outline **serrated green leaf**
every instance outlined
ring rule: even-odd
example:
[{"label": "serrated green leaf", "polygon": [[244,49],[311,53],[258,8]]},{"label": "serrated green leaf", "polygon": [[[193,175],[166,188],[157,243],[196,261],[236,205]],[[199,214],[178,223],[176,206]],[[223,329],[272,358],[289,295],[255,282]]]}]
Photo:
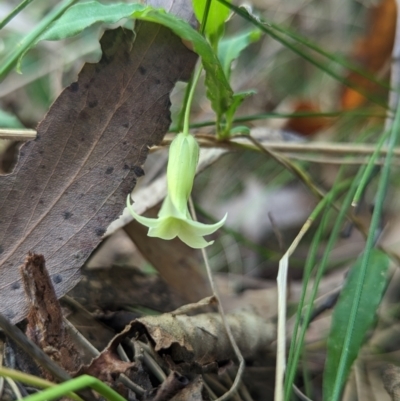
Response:
[{"label": "serrated green leaf", "polygon": [[237,109],[247,97],[251,96],[257,92],[253,90],[248,91],[240,92],[233,94],[232,101],[229,107],[225,112],[226,123],[224,129],[220,135],[219,134],[219,139],[224,139],[230,136],[231,129],[235,114]]},{"label": "serrated green leaf", "polygon": [[[229,16],[230,9],[216,0],[211,0],[211,4],[208,11],[207,20],[204,32],[209,39],[212,45],[216,47],[220,38],[221,38],[224,32],[224,28],[225,22]],[[199,22],[203,22],[205,7],[208,0],[192,0],[193,8],[196,16]]]},{"label": "serrated green leaf", "polygon": [[211,102],[212,108],[216,113],[220,120],[222,115],[229,109],[233,101],[233,92],[223,70],[220,62],[214,51],[206,39],[198,32],[191,27],[189,23],[173,15],[166,12],[162,9],[156,9],[150,6],[144,6],[140,4],[126,4],[122,3],[106,4],[102,4],[96,1],[83,2],[73,6],[44,33],[39,40],[50,39],[60,39],[74,35],[96,22],[114,23],[123,18],[131,17],[160,24],[169,28],[176,34],[182,38],[192,43],[194,51],[200,55],[206,75],[205,82],[207,89],[207,96]]},{"label": "serrated green leaf", "polygon": [[149,8],[139,3],[130,4],[120,3],[103,4],[96,1],[88,1],[90,2],[80,3],[71,7],[56,21],[44,33],[38,40],[58,40],[73,36],[96,23],[100,22],[109,25],[114,24],[122,19],[130,17],[135,11],[142,12]]},{"label": "serrated green leaf", "polygon": [[246,32],[242,32],[233,36],[224,38],[219,42],[218,49],[218,56],[221,62],[224,72],[228,79],[229,79],[231,71],[231,66],[233,61],[238,58],[241,52],[248,46],[252,43],[257,41],[260,39],[262,32],[257,29],[255,30],[251,30]]},{"label": "serrated green leaf", "polygon": [[332,323],[328,340],[327,357],[324,374],[324,400],[329,401],[331,400],[342,353],[344,352],[343,345],[347,334],[347,329],[350,323],[350,316],[351,306],[355,300],[354,299],[355,290],[357,286],[362,285],[362,290],[358,308],[356,320],[349,345],[347,358],[342,380],[346,379],[362,345],[365,335],[372,325],[375,318],[375,313],[379,305],[385,289],[387,281],[387,272],[389,265],[389,259],[387,255],[380,251],[373,249],[370,254],[369,262],[365,274],[365,281],[361,283],[362,256],[351,269],[332,316]]}]

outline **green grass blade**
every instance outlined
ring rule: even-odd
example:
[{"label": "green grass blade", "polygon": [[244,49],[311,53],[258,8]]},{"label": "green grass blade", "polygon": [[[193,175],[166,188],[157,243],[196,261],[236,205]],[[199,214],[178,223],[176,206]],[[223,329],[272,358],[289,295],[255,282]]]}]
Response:
[{"label": "green grass blade", "polygon": [[[39,377],[34,376],[20,371],[7,368],[0,366],[0,377],[6,377],[10,378],[15,381],[34,387],[41,388],[48,388],[56,386],[56,384],[48,381]],[[65,394],[70,398],[76,401],[84,401],[79,396],[72,392]]]},{"label": "green grass blade", "polygon": [[389,130],[383,134],[377,144],[374,152],[369,159],[369,160],[362,178],[353,199],[352,204],[353,208],[357,206],[367,185],[370,180],[372,172],[376,167],[375,163],[380,155],[380,151],[383,145],[387,139],[389,134]]},{"label": "green grass blade", "polygon": [[[389,266],[389,257],[379,250],[371,250],[366,271],[362,270],[363,257],[358,261],[351,269],[334,311],[330,333],[328,338],[327,357],[324,373],[324,397],[327,401],[336,399],[350,371],[351,366],[356,358],[365,336],[375,319],[375,312],[380,303],[387,281],[387,270]],[[349,306],[355,303],[355,296],[360,286],[362,289],[356,311],[356,320],[352,321],[353,317]],[[349,326],[354,326],[350,337],[346,332]],[[346,355],[346,362],[341,364],[342,355]],[[333,391],[336,386],[337,390]]]},{"label": "green grass blade", "polygon": [[10,55],[6,59],[4,63],[0,68],[0,81],[16,66],[23,55],[35,44],[37,40],[42,34],[51,24],[52,22],[56,20],[69,8],[78,0],[67,0],[63,2],[63,3],[44,18],[42,20],[34,30],[20,41],[17,45],[17,49]]},{"label": "green grass blade", "polygon": [[353,360],[354,350],[350,349],[354,332],[360,323],[356,316],[364,306],[364,294],[363,289],[365,284],[369,279],[368,275],[371,274],[369,269],[371,256],[374,256],[373,248],[376,240],[376,234],[380,224],[382,211],[389,180],[391,162],[394,148],[398,142],[400,127],[400,108],[397,106],[396,114],[394,122],[390,132],[388,147],[388,152],[386,156],[379,182],[374,210],[367,239],[364,253],[361,260],[358,280],[354,288],[352,302],[342,349],[335,379],[331,393],[329,393],[330,389],[326,384],[327,392],[326,400],[331,401],[338,401],[345,381]]},{"label": "green grass blade", "polygon": [[380,99],[367,93],[361,88],[354,84],[350,81],[342,77],[343,76],[329,66],[329,63],[322,62],[312,56],[307,52],[304,51],[298,43],[292,42],[293,38],[288,39],[280,32],[270,26],[267,22],[253,16],[245,9],[235,6],[224,0],[217,0],[228,7],[236,13],[256,26],[286,47],[310,63],[346,86],[362,94],[368,100],[386,109],[388,105]]},{"label": "green grass blade", "polygon": [[[302,295],[303,303],[301,308],[299,306],[296,318],[295,328],[300,326],[300,320],[303,320],[299,334],[297,328],[293,336],[292,343],[289,355],[288,372],[285,381],[285,400],[290,401],[291,391],[295,376],[299,359],[301,354],[308,325],[313,308],[313,304],[316,297],[319,285],[329,261],[329,256],[338,237],[344,221],[353,196],[356,190],[358,183],[364,169],[360,169],[358,173],[351,183],[336,219],[324,253],[319,266],[311,293],[306,306],[304,307],[305,292],[308,286],[306,280],[303,284]],[[336,184],[329,194],[331,196],[347,182]],[[313,263],[312,253],[309,254],[311,259],[308,263]],[[308,271],[311,267],[307,266]],[[339,177],[342,175],[339,171]]]},{"label": "green grass blade", "polygon": [[57,398],[62,397],[71,392],[75,392],[88,387],[92,388],[108,400],[111,401],[126,401],[126,399],[120,395],[108,386],[96,378],[87,375],[83,375],[53,387],[47,389],[39,393],[34,394],[24,398],[23,401],[49,401]]},{"label": "green grass blade", "polygon": [[0,30],[2,29],[17,15],[28,5],[34,0],[24,0],[17,6],[4,18],[0,22]]}]

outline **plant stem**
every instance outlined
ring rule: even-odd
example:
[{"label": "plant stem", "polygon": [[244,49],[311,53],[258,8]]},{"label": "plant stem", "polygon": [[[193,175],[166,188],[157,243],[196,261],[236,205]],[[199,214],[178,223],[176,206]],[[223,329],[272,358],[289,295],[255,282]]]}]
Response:
[{"label": "plant stem", "polygon": [[61,16],[68,8],[74,4],[78,0],[67,0],[59,7],[54,10],[41,21],[36,28],[21,40],[16,46],[16,50],[10,56],[6,58],[6,62],[4,64],[0,69],[0,81],[5,77],[18,62],[20,59],[29,49],[36,41],[44,31],[48,28],[50,24]]},{"label": "plant stem", "polygon": [[196,87],[202,71],[202,66],[200,65],[195,72],[190,90],[185,107],[185,112],[184,121],[183,132],[186,136],[187,135],[189,134],[189,130],[190,112],[193,99],[195,90]]},{"label": "plant stem", "polygon": [[1,21],[0,22],[0,30],[4,28],[8,23],[9,22],[20,12],[28,5],[34,0],[24,0],[17,6]]}]

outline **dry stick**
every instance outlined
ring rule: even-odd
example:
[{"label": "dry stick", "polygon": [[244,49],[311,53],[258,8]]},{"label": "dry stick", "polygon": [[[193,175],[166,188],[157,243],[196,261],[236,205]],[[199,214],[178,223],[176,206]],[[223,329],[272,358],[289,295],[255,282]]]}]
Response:
[{"label": "dry stick", "polygon": [[28,354],[39,363],[39,365],[45,369],[50,373],[57,379],[63,382],[71,379],[71,376],[61,368],[46,354],[34,343],[24,335],[20,329],[13,325],[0,313],[0,326],[7,336],[9,337],[16,343]]},{"label": "dry stick", "polygon": [[[312,142],[298,143],[279,141],[269,141],[262,145],[272,151],[278,151],[287,154],[294,153],[293,157],[300,158],[299,154],[310,153],[341,155],[349,157],[349,154],[370,156],[375,150],[375,144],[369,144],[338,143],[322,142]],[[36,138],[36,131],[28,129],[6,129],[0,129],[0,139],[9,139],[17,141],[28,141]],[[197,134],[196,136],[202,146],[220,147],[231,148],[230,144],[240,144],[234,140],[240,136],[236,136],[228,142],[221,142],[216,140],[215,136],[204,134]],[[167,138],[162,141],[162,146],[151,147],[151,152],[170,144],[173,138]],[[347,164],[365,164],[364,159],[348,159]],[[328,163],[327,159],[320,159],[310,156],[307,160],[318,163]],[[342,163],[343,160],[336,158],[328,159],[330,163]],[[400,156],[400,146],[393,151],[394,156]],[[383,148],[379,151],[383,155],[387,154],[388,148]],[[248,136],[243,137],[248,139]]]},{"label": "dry stick", "polygon": [[[230,327],[227,321],[222,305],[220,301],[219,293],[214,281],[213,275],[210,267],[208,258],[207,253],[203,247],[201,250],[204,261],[209,282],[214,296],[218,302],[218,310],[221,316],[223,324],[225,328],[227,335],[234,350],[236,356],[239,362],[239,367],[235,379],[231,388],[224,394],[215,401],[224,401],[229,399],[237,390],[241,380],[245,366],[245,362],[243,357],[234,338]],[[193,219],[197,222],[197,217],[194,206],[192,198],[190,196],[189,201],[190,211]]]},{"label": "dry stick", "polygon": [[0,139],[6,140],[23,141],[28,141],[36,138],[36,134],[37,134],[35,130],[25,129],[0,129]]}]

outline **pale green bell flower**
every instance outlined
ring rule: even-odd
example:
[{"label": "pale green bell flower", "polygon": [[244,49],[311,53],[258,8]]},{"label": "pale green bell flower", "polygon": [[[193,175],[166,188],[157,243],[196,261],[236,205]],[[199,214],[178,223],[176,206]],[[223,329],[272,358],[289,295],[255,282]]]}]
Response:
[{"label": "pale green bell flower", "polygon": [[137,221],[145,226],[149,227],[148,236],[152,237],[156,237],[168,240],[178,237],[189,246],[193,248],[203,248],[213,243],[213,241],[208,242],[202,237],[213,233],[221,227],[225,222],[227,215],[217,223],[209,225],[197,222],[192,219],[188,209],[188,200],[192,189],[199,157],[199,146],[196,140],[191,134],[179,133],[174,139],[170,146],[167,173],[167,184],[168,192],[159,212],[157,219],[144,217],[137,214],[133,209],[128,196],[127,202],[127,206],[130,212]]}]

